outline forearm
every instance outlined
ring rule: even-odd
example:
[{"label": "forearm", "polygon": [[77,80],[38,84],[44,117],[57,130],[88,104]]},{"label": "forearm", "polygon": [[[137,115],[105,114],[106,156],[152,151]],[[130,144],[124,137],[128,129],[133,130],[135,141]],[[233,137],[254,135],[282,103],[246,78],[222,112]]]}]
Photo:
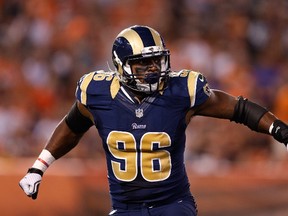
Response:
[{"label": "forearm", "polygon": [[42,152],[40,154],[38,158],[33,165],[32,168],[36,168],[44,172],[55,160],[63,156],[70,151],[76,146],[83,135],[93,124],[91,120],[82,114],[75,103],[74,103],[67,115],[62,119],[55,129]]},{"label": "forearm", "polygon": [[75,147],[85,132],[92,126],[93,122],[88,118],[82,115],[75,103],[72,107],[68,114],[63,118],[55,129],[47,143],[45,147],[35,161],[31,168],[28,169],[28,173],[24,177],[19,183],[20,186],[27,195],[33,199],[37,199],[38,189],[44,173],[51,164],[57,159],[61,157],[67,153]]},{"label": "forearm", "polygon": [[77,145],[79,141],[83,134],[76,134],[71,131],[65,121],[65,119],[62,119],[52,134],[45,147],[42,151],[39,156],[34,163],[32,167],[37,169],[41,171],[39,174],[43,174],[50,165],[57,159],[61,157],[67,153]]},{"label": "forearm", "polygon": [[287,144],[288,140],[288,126],[283,122],[279,120],[269,111],[265,108],[241,96],[237,98],[230,95],[224,92],[217,90],[213,90],[211,95],[209,99],[202,105],[198,107],[191,110],[193,115],[199,115],[219,118],[228,119],[237,123],[243,124],[249,128],[254,131],[272,135],[279,142]]},{"label": "forearm", "polygon": [[263,133],[270,134],[278,141],[287,145],[288,141],[288,127],[285,123],[278,119],[269,111],[265,108],[248,100],[243,98],[244,97],[239,97],[238,101],[235,107],[234,112],[233,118],[231,120],[236,122],[241,123],[247,126],[252,130]]},{"label": "forearm", "polygon": [[274,121],[278,119],[270,112],[267,112],[267,113],[263,115],[263,116],[260,120],[258,126],[258,130],[259,132],[269,134],[269,129],[274,122]]},{"label": "forearm", "polygon": [[83,135],[82,133],[80,134],[76,134],[70,130],[70,129],[63,118],[54,131],[52,135],[48,141],[45,147],[46,151],[47,150],[57,159],[63,156],[71,150],[76,146]]}]

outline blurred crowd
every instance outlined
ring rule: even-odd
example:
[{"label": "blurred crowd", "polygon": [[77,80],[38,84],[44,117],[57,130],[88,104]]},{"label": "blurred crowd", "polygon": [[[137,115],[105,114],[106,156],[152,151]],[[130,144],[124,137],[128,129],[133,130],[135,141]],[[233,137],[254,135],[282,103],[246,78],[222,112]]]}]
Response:
[{"label": "blurred crowd", "polygon": [[[74,94],[77,80],[85,73],[101,69],[108,70],[113,67],[111,63],[111,48],[114,38],[122,29],[135,24],[149,25],[161,33],[171,53],[171,62],[173,70],[190,69],[203,73],[207,78],[211,88],[218,88],[234,95],[242,95],[268,108],[280,118],[288,123],[288,1],[284,0],[267,1],[263,0],[156,0],[41,0],[0,0],[0,137],[0,157],[37,156],[59,121],[69,109],[75,99]],[[187,130],[188,141],[186,155],[187,159],[203,158],[208,164],[212,157],[218,161],[231,162],[244,160],[267,159],[279,157],[278,145],[269,136],[256,134],[245,127],[227,121],[196,117]],[[79,157],[102,157],[101,143],[96,130],[91,129],[81,142],[80,146],[68,155]]]}]

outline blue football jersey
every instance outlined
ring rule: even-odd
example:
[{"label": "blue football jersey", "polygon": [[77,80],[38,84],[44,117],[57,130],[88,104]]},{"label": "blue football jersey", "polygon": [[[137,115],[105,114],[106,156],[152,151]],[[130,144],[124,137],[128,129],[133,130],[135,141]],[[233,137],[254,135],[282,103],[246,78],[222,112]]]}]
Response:
[{"label": "blue football jersey", "polygon": [[184,165],[185,134],[185,130],[187,126],[187,120],[186,116],[189,109],[205,102],[210,95],[209,87],[205,78],[202,74],[193,71],[183,70],[179,72],[171,72],[169,83],[167,88],[163,92],[158,92],[143,99],[141,103],[136,103],[129,95],[121,85],[117,77],[114,73],[99,71],[89,73],[83,76],[78,83],[76,94],[77,99],[88,108],[94,118],[95,125],[103,142],[103,147],[105,150],[107,163],[110,192],[113,205],[119,203],[154,203],[158,201],[169,200],[173,200],[190,193],[189,184]]}]

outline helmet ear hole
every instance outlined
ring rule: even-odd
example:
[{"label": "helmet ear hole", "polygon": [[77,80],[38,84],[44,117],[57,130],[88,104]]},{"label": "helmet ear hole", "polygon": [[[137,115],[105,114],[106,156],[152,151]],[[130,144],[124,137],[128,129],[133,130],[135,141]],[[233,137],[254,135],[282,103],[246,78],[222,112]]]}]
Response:
[{"label": "helmet ear hole", "polygon": [[122,63],[118,56],[116,51],[113,51],[112,56],[112,60],[116,68],[119,69],[119,66],[122,66]]}]

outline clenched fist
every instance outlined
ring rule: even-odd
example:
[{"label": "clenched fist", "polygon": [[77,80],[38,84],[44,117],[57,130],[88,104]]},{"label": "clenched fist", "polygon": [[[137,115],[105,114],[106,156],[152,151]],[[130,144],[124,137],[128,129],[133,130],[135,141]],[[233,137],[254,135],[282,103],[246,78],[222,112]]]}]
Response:
[{"label": "clenched fist", "polygon": [[39,187],[41,182],[43,173],[41,170],[35,168],[31,168],[27,171],[29,172],[20,180],[19,185],[28,197],[31,197],[32,199],[36,199],[38,194]]}]

